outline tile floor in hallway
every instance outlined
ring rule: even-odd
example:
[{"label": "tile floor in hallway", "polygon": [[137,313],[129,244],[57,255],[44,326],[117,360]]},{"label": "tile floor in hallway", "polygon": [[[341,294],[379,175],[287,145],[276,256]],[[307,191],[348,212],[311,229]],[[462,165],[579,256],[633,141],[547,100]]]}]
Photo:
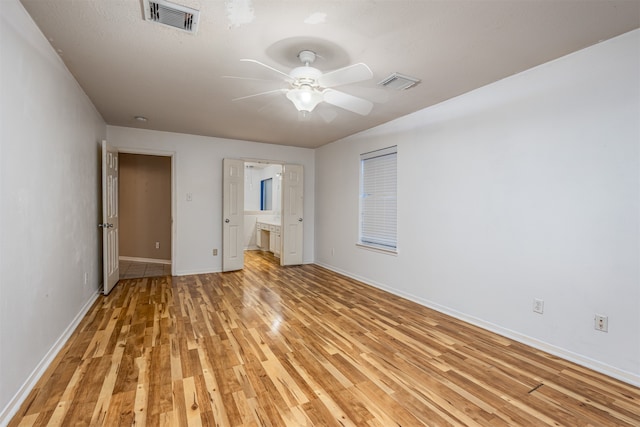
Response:
[{"label": "tile floor in hallway", "polygon": [[122,279],[138,278],[147,277],[164,276],[171,275],[171,264],[150,263],[121,260],[119,261],[120,277]]}]

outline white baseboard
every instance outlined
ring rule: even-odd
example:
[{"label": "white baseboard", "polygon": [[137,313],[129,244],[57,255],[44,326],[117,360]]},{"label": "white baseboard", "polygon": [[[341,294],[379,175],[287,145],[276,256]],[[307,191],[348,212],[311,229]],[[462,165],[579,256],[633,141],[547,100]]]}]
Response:
[{"label": "white baseboard", "polygon": [[[176,271],[175,276],[186,276],[191,275],[206,274],[210,274],[221,273],[222,271],[221,269],[217,270],[210,270],[206,269],[204,270],[184,270]],[[314,264],[314,260],[303,260],[303,264]]]},{"label": "white baseboard", "polygon": [[142,262],[140,263],[151,263],[160,264],[171,265],[171,260],[157,259],[146,258],[132,257],[120,256],[119,259],[121,261]]},{"label": "white baseboard", "polygon": [[195,275],[202,274],[219,273],[223,271],[219,270],[212,270],[208,269],[210,270],[188,270],[176,271],[175,276],[182,276]]},{"label": "white baseboard", "polygon": [[481,328],[562,358],[637,387],[640,387],[640,375],[617,368],[585,356],[514,331],[466,314],[450,308],[387,286],[358,276],[324,263],[316,262],[316,264],[327,269],[404,298],[424,306]]},{"label": "white baseboard", "polygon": [[5,407],[0,412],[0,426],[6,426],[17,412],[39,380],[64,346],[68,340],[97,299],[100,291],[96,290],[95,294],[92,295],[72,321],[38,364],[18,391]]}]

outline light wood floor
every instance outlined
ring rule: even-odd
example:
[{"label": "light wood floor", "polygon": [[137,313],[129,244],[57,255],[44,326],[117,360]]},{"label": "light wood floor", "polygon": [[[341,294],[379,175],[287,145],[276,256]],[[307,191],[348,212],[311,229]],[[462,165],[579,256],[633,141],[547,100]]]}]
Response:
[{"label": "light wood floor", "polygon": [[269,253],[247,252],[247,268],[241,272],[174,277],[169,276],[122,281],[109,296],[100,298],[9,425],[161,426],[421,426],[468,425],[515,426],[565,425],[576,426],[640,426],[640,390],[615,380],[312,265],[283,268],[275,265]]}]

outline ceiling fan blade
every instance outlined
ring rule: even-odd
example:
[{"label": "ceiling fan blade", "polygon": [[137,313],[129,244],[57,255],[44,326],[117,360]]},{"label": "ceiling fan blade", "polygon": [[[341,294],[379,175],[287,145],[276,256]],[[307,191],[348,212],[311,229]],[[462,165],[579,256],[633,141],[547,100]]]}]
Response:
[{"label": "ceiling fan blade", "polygon": [[273,82],[276,80],[270,79],[272,80],[267,79],[255,78],[250,77],[232,76],[223,75],[221,78],[228,79],[245,80],[252,81],[269,82]]},{"label": "ceiling fan blade", "polygon": [[367,65],[363,63],[358,63],[329,72],[319,77],[318,80],[319,85],[326,88],[349,84],[371,79],[373,77],[373,73]]},{"label": "ceiling fan blade", "polygon": [[257,64],[276,73],[281,76],[285,77],[286,80],[289,81],[291,80],[290,76],[287,74],[268,65],[256,60],[250,59],[240,59],[241,62],[248,62]]},{"label": "ceiling fan blade", "polygon": [[322,119],[322,122],[329,124],[338,116],[338,114],[333,107],[329,106],[322,108],[319,106],[318,108],[314,109],[313,114],[305,111],[298,111],[298,121],[301,122],[313,122],[311,121],[319,122],[318,118]]},{"label": "ceiling fan blade", "polygon": [[325,89],[323,92],[324,100],[325,102],[352,112],[365,116],[369,114],[373,108],[373,104],[371,101],[331,89]]},{"label": "ceiling fan blade", "polygon": [[245,96],[232,99],[232,101],[236,101],[255,97],[272,94],[286,92],[286,90],[284,89],[277,89],[275,90],[267,91]]},{"label": "ceiling fan blade", "polygon": [[352,85],[347,88],[343,88],[346,92],[354,96],[360,97],[371,101],[375,104],[380,104],[388,102],[389,98],[389,92],[387,88],[387,90],[357,85]]},{"label": "ceiling fan blade", "polygon": [[312,118],[312,117],[311,113],[304,111],[298,111],[297,118],[298,121],[301,122],[310,122]]},{"label": "ceiling fan blade", "polygon": [[290,101],[285,97],[271,97],[267,103],[258,108],[257,112],[262,115],[281,116],[285,116],[291,112]]},{"label": "ceiling fan blade", "polygon": [[330,108],[320,108],[319,110],[318,108],[318,113],[321,117],[325,123],[330,123],[337,117],[337,113],[334,109]]}]

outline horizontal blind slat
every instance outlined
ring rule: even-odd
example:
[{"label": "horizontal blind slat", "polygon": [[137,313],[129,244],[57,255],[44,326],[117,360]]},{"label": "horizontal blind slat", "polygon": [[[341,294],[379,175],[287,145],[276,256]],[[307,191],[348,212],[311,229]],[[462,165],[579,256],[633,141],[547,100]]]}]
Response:
[{"label": "horizontal blind slat", "polygon": [[397,152],[394,146],[381,151],[382,155],[371,157],[371,153],[361,156],[360,235],[360,242],[393,248],[397,247]]}]

